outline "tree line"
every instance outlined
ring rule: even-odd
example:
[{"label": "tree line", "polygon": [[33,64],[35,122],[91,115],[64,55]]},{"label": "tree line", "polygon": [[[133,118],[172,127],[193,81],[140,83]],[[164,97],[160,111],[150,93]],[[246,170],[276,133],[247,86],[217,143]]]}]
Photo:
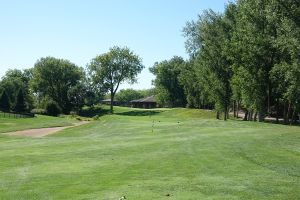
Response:
[{"label": "tree line", "polygon": [[227,4],[224,13],[218,13],[211,10],[204,11],[197,20],[188,22],[183,30],[186,41],[186,49],[191,57],[187,60],[177,57],[155,64],[150,70],[156,77],[154,84],[158,93],[157,97],[161,105],[168,106],[185,106],[195,108],[212,108],[216,110],[218,119],[222,118],[226,120],[231,110],[236,118],[241,109],[245,114],[244,120],[263,121],[267,115],[278,119],[283,118],[285,123],[292,123],[297,121],[300,111],[300,2],[291,0],[237,0],[236,2]]},{"label": "tree line", "polygon": [[[89,63],[85,69],[76,65],[68,60],[51,57],[47,57],[39,59],[32,68],[24,70],[8,70],[0,82],[0,111],[9,112],[13,111],[23,113],[32,111],[37,113],[41,112],[56,116],[61,113],[68,114],[72,111],[77,112],[85,105],[91,106],[100,102],[104,95],[109,91],[112,103],[120,84],[125,81],[132,83],[136,82],[136,76],[144,68],[141,58],[128,48],[113,47],[106,53],[97,56]],[[113,112],[113,104],[111,104],[111,112]]]},{"label": "tree line", "polygon": [[111,103],[110,112],[113,113],[113,103],[115,99],[125,102],[149,95],[155,95],[159,105],[165,107],[183,107],[212,109],[216,110],[216,118],[227,120],[231,111],[234,117],[239,117],[241,109],[244,114],[244,120],[257,121],[263,121],[266,116],[275,117],[278,123],[279,118],[283,118],[284,123],[294,123],[299,118],[300,110],[300,2],[292,0],[237,0],[236,2],[227,4],[223,13],[206,10],[196,20],[187,22],[183,30],[183,34],[186,39],[186,49],[190,58],[186,60],[176,55],[172,59],[154,63],[150,70],[155,76],[155,80],[153,80],[154,90],[145,91],[123,90],[118,93],[119,85],[124,82],[135,83],[137,75],[144,69],[141,58],[128,48],[113,47],[106,53],[97,56],[88,63],[86,68],[79,67],[68,60],[49,57],[39,59],[31,69],[22,70],[8,70],[0,82],[0,110],[5,111],[27,112],[33,109],[37,110],[41,109],[56,115],[61,112],[67,114],[73,111],[77,112],[85,105],[91,106],[98,103],[107,93]]}]

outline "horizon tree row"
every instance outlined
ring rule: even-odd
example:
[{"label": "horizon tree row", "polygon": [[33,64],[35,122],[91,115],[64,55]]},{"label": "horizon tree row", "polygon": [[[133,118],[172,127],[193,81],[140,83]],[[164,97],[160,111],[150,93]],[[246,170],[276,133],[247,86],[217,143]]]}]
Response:
[{"label": "horizon tree row", "polygon": [[[39,59],[32,68],[24,70],[8,70],[0,82],[0,111],[9,112],[9,111],[24,112],[29,112],[35,107],[34,111],[43,113],[46,109],[47,114],[56,116],[60,113],[68,114],[72,111],[79,112],[84,105],[91,106],[100,102],[105,93],[110,92],[111,101],[113,102],[114,97],[116,94],[120,84],[125,81],[132,83],[136,82],[136,76],[144,67],[141,59],[128,48],[113,47],[107,53],[97,56],[88,64],[86,69],[79,67],[65,59],[59,59],[52,57],[47,57]],[[110,112],[113,113],[113,105],[112,103]]]}]

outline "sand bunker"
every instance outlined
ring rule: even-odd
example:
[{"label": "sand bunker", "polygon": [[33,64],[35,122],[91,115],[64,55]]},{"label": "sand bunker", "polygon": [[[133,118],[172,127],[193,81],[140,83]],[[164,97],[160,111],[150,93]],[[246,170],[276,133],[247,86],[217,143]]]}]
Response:
[{"label": "sand bunker", "polygon": [[89,121],[81,121],[71,126],[59,127],[43,128],[35,129],[31,129],[20,131],[4,133],[2,134],[13,135],[20,136],[37,137],[43,137],[48,135],[53,134],[59,131],[64,130],[64,129],[78,126],[83,125],[89,123]]}]

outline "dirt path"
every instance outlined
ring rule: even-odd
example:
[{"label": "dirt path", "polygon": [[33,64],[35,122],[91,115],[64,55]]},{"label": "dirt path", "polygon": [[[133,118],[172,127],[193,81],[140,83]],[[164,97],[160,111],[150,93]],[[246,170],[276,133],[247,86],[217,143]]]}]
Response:
[{"label": "dirt path", "polygon": [[59,127],[44,128],[34,129],[30,129],[21,131],[11,132],[4,133],[2,134],[13,135],[20,136],[37,137],[43,137],[47,135],[53,134],[59,131],[64,130],[64,129],[78,126],[83,125],[91,122],[87,121],[79,121],[81,122],[73,123],[75,124],[71,126]]}]

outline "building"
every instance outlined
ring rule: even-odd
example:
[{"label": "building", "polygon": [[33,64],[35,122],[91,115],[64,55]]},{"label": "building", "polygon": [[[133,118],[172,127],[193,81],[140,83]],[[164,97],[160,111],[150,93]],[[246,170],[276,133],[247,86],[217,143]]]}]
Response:
[{"label": "building", "polygon": [[[110,105],[111,103],[111,99],[104,99],[106,100],[102,100],[101,103],[103,104]],[[119,101],[115,100],[114,99],[113,104],[115,106],[117,106],[121,103]]]},{"label": "building", "polygon": [[155,108],[157,107],[157,103],[155,97],[153,96],[149,96],[151,97],[147,97],[142,99],[134,100],[130,101],[131,104],[133,108],[139,108],[150,109]]}]

